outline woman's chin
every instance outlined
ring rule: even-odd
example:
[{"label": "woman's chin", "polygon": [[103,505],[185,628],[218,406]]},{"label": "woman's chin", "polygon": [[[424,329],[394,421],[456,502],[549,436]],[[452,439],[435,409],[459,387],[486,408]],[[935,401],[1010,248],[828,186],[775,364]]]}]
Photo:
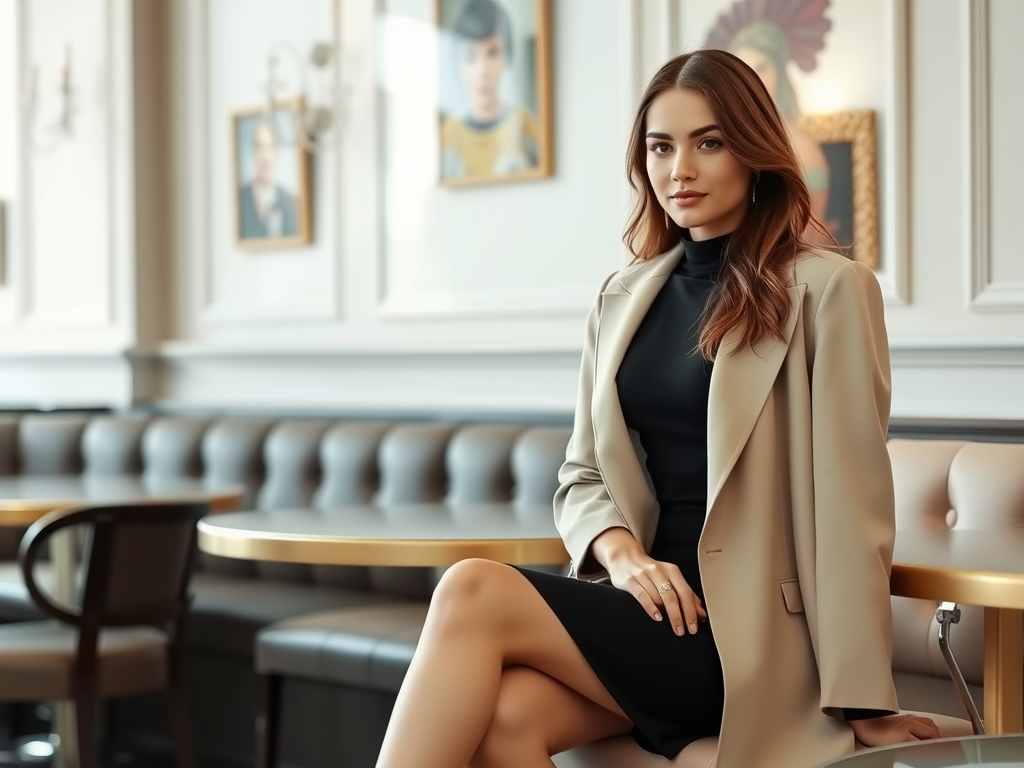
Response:
[{"label": "woman's chin", "polygon": [[692,229],[704,226],[707,222],[707,217],[693,214],[688,212],[683,212],[672,217],[672,218],[679,227],[686,229]]}]

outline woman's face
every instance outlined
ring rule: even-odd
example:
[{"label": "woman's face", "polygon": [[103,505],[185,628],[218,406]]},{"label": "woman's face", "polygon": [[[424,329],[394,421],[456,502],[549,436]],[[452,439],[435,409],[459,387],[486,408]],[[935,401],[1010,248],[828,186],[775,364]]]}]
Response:
[{"label": "woman's face", "polygon": [[647,172],[651,186],[668,215],[681,227],[688,228],[693,240],[704,240],[731,232],[739,225],[749,205],[751,170],[739,162],[730,152],[708,102],[701,94],[690,90],[671,89],[653,99],[646,116],[646,144]]},{"label": "woman's face", "polygon": [[778,86],[778,72],[771,59],[758,49],[747,46],[736,50],[735,55],[743,61],[755,71],[761,79],[773,101],[775,100]]},{"label": "woman's face", "polygon": [[460,51],[460,72],[463,86],[470,102],[471,110],[474,114],[494,108],[498,100],[498,92],[502,76],[507,64],[507,56],[503,40],[500,34],[496,33],[489,37],[478,40],[463,40]]}]

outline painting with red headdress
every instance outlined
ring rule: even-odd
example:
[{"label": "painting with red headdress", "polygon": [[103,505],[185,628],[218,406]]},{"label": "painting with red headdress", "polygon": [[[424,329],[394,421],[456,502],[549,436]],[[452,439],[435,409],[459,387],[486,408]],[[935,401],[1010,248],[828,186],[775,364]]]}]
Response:
[{"label": "painting with red headdress", "polygon": [[[793,147],[802,165],[817,216],[849,254],[878,268],[880,257],[876,139],[862,136],[864,130],[876,131],[876,122],[885,120],[892,107],[888,65],[880,51],[880,36],[891,19],[891,0],[682,0],[680,17],[682,50],[706,47],[728,50],[744,60],[760,76],[790,130]],[[860,134],[836,132],[835,126],[849,126]],[[837,119],[837,113],[856,113],[849,119]]]}]

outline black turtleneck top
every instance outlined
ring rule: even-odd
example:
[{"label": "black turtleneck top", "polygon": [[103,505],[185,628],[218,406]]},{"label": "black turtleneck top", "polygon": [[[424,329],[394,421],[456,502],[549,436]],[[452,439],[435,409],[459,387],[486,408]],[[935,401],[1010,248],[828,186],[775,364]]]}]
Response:
[{"label": "black turtleneck top", "polygon": [[698,242],[692,241],[683,230],[684,254],[647,312],[628,348],[616,377],[619,399],[627,425],[637,432],[646,457],[646,464],[661,510],[654,549],[698,541],[704,520],[707,501],[707,411],[712,365],[697,350],[703,311],[716,284],[728,235]]}]

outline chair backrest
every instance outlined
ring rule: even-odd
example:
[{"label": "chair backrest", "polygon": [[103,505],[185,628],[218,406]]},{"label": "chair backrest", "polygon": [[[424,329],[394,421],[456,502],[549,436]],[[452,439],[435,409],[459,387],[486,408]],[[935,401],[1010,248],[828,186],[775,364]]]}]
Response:
[{"label": "chair backrest", "polygon": [[[1024,527],[1024,445],[930,440],[890,439],[888,448],[892,464],[895,490],[897,532],[919,530],[1007,529]],[[938,602],[893,597],[893,668],[895,672],[929,676],[948,681],[948,673],[937,642],[938,624],[934,619]],[[980,685],[984,677],[984,616],[981,607],[961,604],[961,620],[951,634],[951,644],[967,682]]]},{"label": "chair backrest", "polygon": [[[22,542],[19,555],[26,586],[33,600],[44,613],[86,631],[106,626],[126,626],[176,622],[183,617],[188,605],[188,586],[195,549],[196,521],[210,510],[207,502],[186,502],[80,508],[67,512],[56,512],[46,516],[30,527]],[[35,580],[34,565],[46,542],[57,532],[81,525],[91,534],[91,543],[87,551],[84,591],[80,610],[55,603]]]}]

